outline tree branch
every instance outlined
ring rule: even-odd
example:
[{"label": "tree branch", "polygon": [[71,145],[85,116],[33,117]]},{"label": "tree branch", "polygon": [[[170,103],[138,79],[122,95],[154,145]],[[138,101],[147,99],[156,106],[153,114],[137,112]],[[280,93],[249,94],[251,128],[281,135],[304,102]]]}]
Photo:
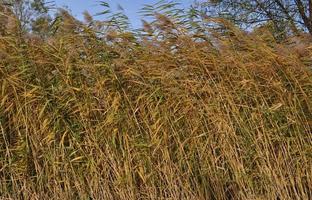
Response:
[{"label": "tree branch", "polygon": [[[294,22],[294,19],[290,16],[290,12],[284,5],[281,0],[274,0],[275,3],[280,7],[282,12],[285,14],[286,18],[290,23],[290,27],[293,33],[297,35],[299,34],[298,28],[297,27]],[[312,2],[312,0],[309,1]]]},{"label": "tree branch", "polygon": [[[302,19],[310,34],[312,35],[312,26],[311,19],[308,18],[305,12],[304,5],[302,1],[300,0],[295,0],[295,2],[297,6],[299,13]],[[312,0],[309,0],[309,4],[311,1]]]}]

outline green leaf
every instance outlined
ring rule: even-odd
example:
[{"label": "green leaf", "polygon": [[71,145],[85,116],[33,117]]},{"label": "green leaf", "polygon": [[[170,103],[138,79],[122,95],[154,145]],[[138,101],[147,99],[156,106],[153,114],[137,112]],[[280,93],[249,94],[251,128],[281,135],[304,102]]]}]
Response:
[{"label": "green leaf", "polygon": [[95,14],[95,16],[105,15],[112,12],[110,10],[106,10]]},{"label": "green leaf", "polygon": [[110,8],[110,6],[107,2],[103,1],[99,1],[99,5],[107,8]]}]

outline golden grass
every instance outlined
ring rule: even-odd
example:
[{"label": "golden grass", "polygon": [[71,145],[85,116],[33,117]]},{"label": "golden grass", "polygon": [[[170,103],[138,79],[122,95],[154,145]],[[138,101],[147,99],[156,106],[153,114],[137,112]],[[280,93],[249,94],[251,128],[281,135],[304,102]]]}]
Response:
[{"label": "golden grass", "polygon": [[233,29],[231,34],[225,37],[215,34],[208,36],[209,40],[196,42],[190,35],[181,33],[175,37],[161,40],[154,39],[133,41],[131,34],[115,34],[108,43],[99,40],[91,30],[87,29],[79,33],[64,32],[46,40],[35,38],[21,39],[13,35],[1,36],[0,41],[0,192],[1,198],[24,199],[212,199],[220,200],[237,199],[254,200],[259,199],[312,199],[312,189],[312,80],[311,71],[297,54],[285,46],[275,43],[269,35],[255,33],[248,35]]}]

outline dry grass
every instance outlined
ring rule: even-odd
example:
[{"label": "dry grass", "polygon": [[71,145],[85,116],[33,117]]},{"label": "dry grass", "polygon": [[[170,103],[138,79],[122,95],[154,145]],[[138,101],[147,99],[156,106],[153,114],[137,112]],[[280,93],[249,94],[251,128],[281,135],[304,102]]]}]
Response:
[{"label": "dry grass", "polygon": [[311,71],[299,56],[286,46],[274,43],[270,35],[256,33],[248,35],[229,27],[232,32],[226,36],[212,34],[204,40],[196,41],[190,34],[166,32],[162,40],[152,38],[134,41],[130,33],[115,34],[106,42],[98,39],[92,28],[84,28],[77,34],[71,25],[70,32],[66,27],[53,37],[46,40],[28,36],[23,39],[13,35],[1,36],[0,42],[0,198],[25,199],[212,199],[220,200],[239,199],[251,200],[312,199],[312,80]]}]

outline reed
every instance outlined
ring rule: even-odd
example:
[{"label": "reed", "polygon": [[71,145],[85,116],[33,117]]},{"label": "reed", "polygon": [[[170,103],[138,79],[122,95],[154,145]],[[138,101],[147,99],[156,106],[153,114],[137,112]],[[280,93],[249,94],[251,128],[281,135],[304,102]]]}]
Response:
[{"label": "reed", "polygon": [[278,44],[268,32],[261,31],[248,34],[221,20],[201,23],[217,23],[223,28],[222,32],[202,26],[203,31],[196,33],[175,19],[169,20],[165,15],[157,13],[155,22],[145,22],[148,35],[127,31],[109,30],[105,35],[103,25],[85,13],[88,22],[79,22],[63,10],[63,20],[54,34],[45,39],[25,34],[22,39],[12,33],[0,36],[0,197],[6,199],[197,199],[260,199],[312,199],[312,80],[309,57],[302,58],[295,49],[288,49],[287,44]]}]

